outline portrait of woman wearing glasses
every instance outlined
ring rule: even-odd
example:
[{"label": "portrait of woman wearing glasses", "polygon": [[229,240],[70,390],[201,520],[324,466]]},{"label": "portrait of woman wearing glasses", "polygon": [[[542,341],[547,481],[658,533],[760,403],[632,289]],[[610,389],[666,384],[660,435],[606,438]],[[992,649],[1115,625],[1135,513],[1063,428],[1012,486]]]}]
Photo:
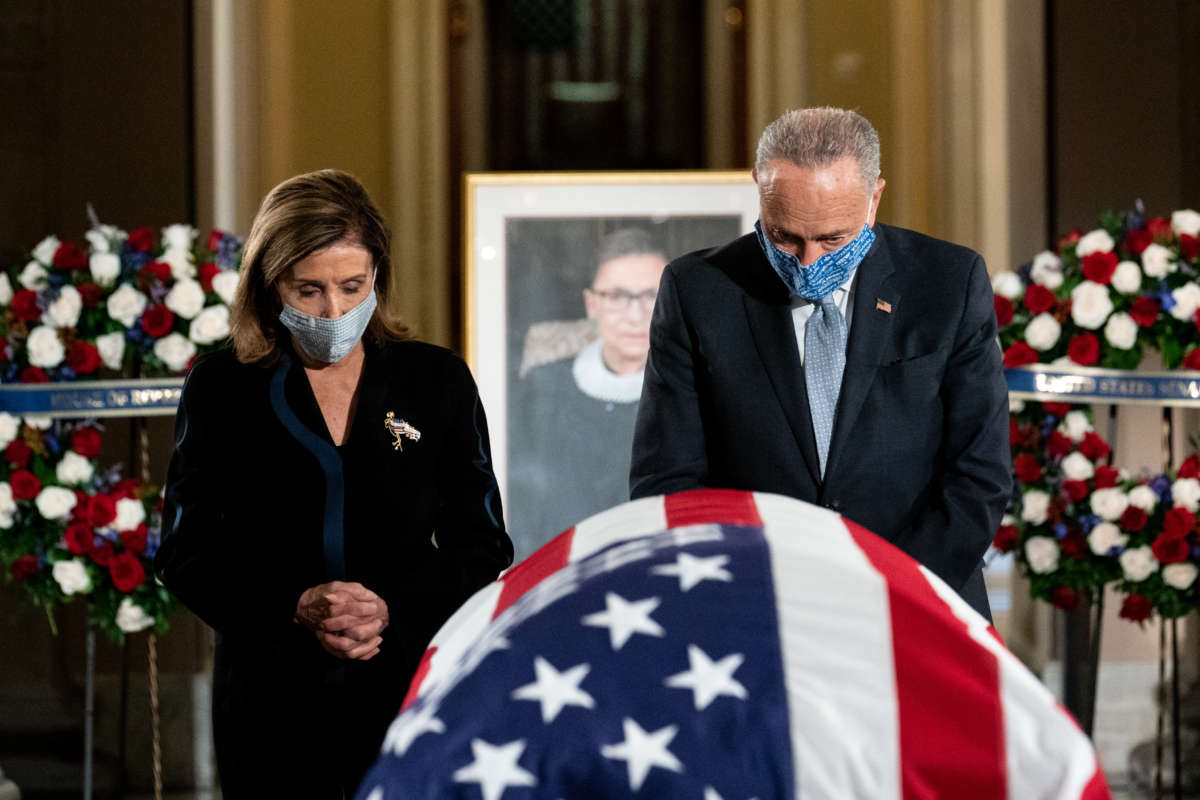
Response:
[{"label": "portrait of woman wearing glasses", "polygon": [[581,294],[595,339],[575,355],[534,367],[515,383],[510,404],[510,472],[508,493],[512,535],[520,559],[566,528],[591,515],[626,501],[633,431],[649,344],[650,321],[660,277],[668,260],[661,247],[641,228],[621,228],[602,238],[591,283]]}]

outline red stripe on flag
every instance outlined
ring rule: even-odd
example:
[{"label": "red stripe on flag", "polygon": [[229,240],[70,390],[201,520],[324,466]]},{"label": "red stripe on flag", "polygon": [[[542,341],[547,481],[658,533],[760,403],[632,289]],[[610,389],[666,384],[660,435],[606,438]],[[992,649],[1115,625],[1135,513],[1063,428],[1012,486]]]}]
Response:
[{"label": "red stripe on flag", "polygon": [[906,798],[957,797],[985,800],[1006,798],[1006,760],[999,668],[996,657],[970,638],[965,623],[957,618],[925,579],[915,562],[893,546],[846,519],[845,524],[860,550],[888,582],[899,721],[902,797]]},{"label": "red stripe on flag", "polygon": [[401,706],[400,711],[407,709],[418,697],[420,687],[428,673],[430,669],[432,659],[438,648],[436,645],[428,648],[423,655],[420,661]]},{"label": "red stripe on flag", "polygon": [[501,579],[502,587],[492,618],[496,618],[524,594],[544,579],[565,566],[568,562],[574,531],[573,526],[541,547],[530,556],[507,572]]},{"label": "red stripe on flag", "polygon": [[1091,779],[1084,789],[1080,796],[1080,800],[1112,800],[1112,796],[1101,766],[1097,762],[1097,767]]},{"label": "red stripe on flag", "polygon": [[668,528],[700,524],[730,524],[744,526],[759,526],[763,524],[752,493],[741,491],[721,489],[699,489],[664,496],[666,522]]}]

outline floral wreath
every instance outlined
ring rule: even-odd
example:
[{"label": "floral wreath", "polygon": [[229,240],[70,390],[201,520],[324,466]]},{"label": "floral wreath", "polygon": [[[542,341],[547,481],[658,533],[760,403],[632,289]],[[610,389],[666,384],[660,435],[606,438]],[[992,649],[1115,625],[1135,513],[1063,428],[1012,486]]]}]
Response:
[{"label": "floral wreath", "polygon": [[[186,370],[198,354],[220,347],[229,334],[229,306],[237,285],[242,239],[217,230],[201,243],[190,225],[171,225],[158,232],[144,227],[127,233],[115,227],[97,224],[86,235],[88,250],[50,236],[39,242],[24,266],[0,273],[0,383],[38,383],[177,374]],[[161,634],[177,602],[153,576],[151,560],[158,547],[161,504],[156,488],[121,476],[119,469],[101,470],[95,460],[101,448],[103,427],[96,419],[60,420],[32,415],[21,418],[0,411],[0,564],[34,604],[43,607],[53,628],[53,608],[80,595],[87,598],[89,622],[120,641],[125,634],[152,628]]]},{"label": "floral wreath", "polygon": [[[1090,410],[1079,405],[1014,401],[1010,403],[1010,442],[1016,479],[1013,500],[993,543],[997,550],[1014,553],[1021,570],[1030,580],[1032,595],[1067,611],[1098,594],[1111,582],[1124,594],[1120,616],[1140,623],[1156,613],[1165,618],[1178,618],[1200,607],[1197,578],[1200,568],[1200,456],[1190,455],[1176,471],[1136,477],[1106,464],[1112,448],[1094,431]],[[994,277],[995,308],[1006,368],[1038,363],[1134,369],[1148,347],[1160,352],[1168,368],[1200,369],[1200,212],[1177,210],[1169,218],[1146,219],[1140,209],[1128,215],[1104,214],[1100,227],[1085,234],[1076,230],[1059,241],[1056,251],[1044,251],[1019,270],[1002,272]]]}]

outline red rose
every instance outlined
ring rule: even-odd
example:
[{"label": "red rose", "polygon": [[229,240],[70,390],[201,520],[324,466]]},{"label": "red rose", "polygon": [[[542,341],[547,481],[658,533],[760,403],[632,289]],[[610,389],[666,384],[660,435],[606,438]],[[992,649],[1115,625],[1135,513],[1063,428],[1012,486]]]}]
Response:
[{"label": "red rose", "polygon": [[15,469],[23,468],[27,466],[32,454],[32,450],[28,444],[22,439],[14,439],[7,447],[5,451],[5,460]]},{"label": "red rose", "polygon": [[23,555],[14,560],[10,567],[10,573],[15,580],[23,580],[38,573],[39,570],[37,558],[32,555]]},{"label": "red rose", "polygon": [[1034,350],[1026,343],[1022,341],[1018,341],[1008,348],[1004,354],[1004,364],[1006,368],[1011,368],[1038,362],[1038,353]]},{"label": "red rose", "polygon": [[[999,295],[994,296],[994,308],[998,326],[1002,328],[1010,324],[1012,320],[1014,312],[1013,304],[1009,299]],[[209,290],[207,286],[205,291]]]},{"label": "red rose", "polygon": [[170,332],[174,322],[174,313],[163,304],[155,304],[147,308],[141,319],[143,331],[148,335],[154,338],[160,338]]},{"label": "red rose", "polygon": [[1105,457],[1110,453],[1110,446],[1099,436],[1093,432],[1088,432],[1079,446],[1080,452],[1091,461],[1095,461]]},{"label": "red rose", "polygon": [[78,339],[71,344],[66,354],[66,364],[78,374],[84,375],[93,373],[101,366],[102,362],[99,352],[95,346],[83,340]]},{"label": "red rose", "polygon": [[1001,525],[996,534],[993,541],[993,547],[1002,552],[1011,552],[1016,546],[1019,539],[1019,535],[1017,527],[1013,525]]},{"label": "red rose", "polygon": [[1069,500],[1073,503],[1078,502],[1083,499],[1090,493],[1086,481],[1074,480],[1063,480],[1062,487]]},{"label": "red rose", "polygon": [[1010,446],[1015,446],[1019,441],[1020,434],[1019,433],[1019,427],[1016,419],[1010,416],[1009,432]]},{"label": "red rose", "polygon": [[1126,252],[1135,255],[1139,255],[1153,242],[1154,236],[1144,229],[1136,229],[1128,232],[1123,240],[1122,247]]},{"label": "red rose", "polygon": [[1187,457],[1181,465],[1177,474],[1177,478],[1195,478],[1200,476],[1200,455],[1194,454]]},{"label": "red rose", "polygon": [[1068,455],[1074,448],[1074,442],[1067,436],[1056,430],[1051,432],[1049,440],[1047,444],[1047,450],[1050,455],[1060,457]]},{"label": "red rose", "polygon": [[1068,403],[1052,402],[1044,402],[1043,407],[1044,411],[1048,414],[1062,419],[1070,410],[1070,406]]},{"label": "red rose", "polygon": [[1164,217],[1157,217],[1147,221],[1145,228],[1154,240],[1169,241],[1172,237],[1172,230],[1170,220]]},{"label": "red rose", "polygon": [[1014,461],[1014,470],[1019,480],[1023,483],[1032,483],[1038,480],[1042,476],[1043,472],[1042,468],[1035,456],[1028,454],[1019,454]]},{"label": "red rose", "polygon": [[142,267],[139,274],[140,283],[143,290],[148,290],[156,283],[160,284],[165,286],[172,276],[170,265],[164,262],[151,262]]},{"label": "red rose", "polygon": [[215,252],[219,250],[221,242],[226,233],[218,229],[212,229],[206,243],[206,249],[211,252]]},{"label": "red rose", "polygon": [[1080,596],[1078,591],[1072,588],[1059,586],[1053,589],[1051,593],[1051,601],[1053,605],[1064,611],[1071,611],[1078,607]]},{"label": "red rose", "polygon": [[42,487],[39,479],[32,473],[27,470],[22,469],[12,472],[9,481],[13,497],[19,500],[34,500],[40,492]]},{"label": "red rose", "polygon": [[1089,549],[1087,541],[1080,531],[1075,530],[1062,539],[1060,543],[1061,550],[1073,559],[1080,560],[1087,556]]},{"label": "red rose", "polygon": [[147,252],[152,248],[154,240],[153,232],[151,228],[139,228],[129,233],[126,242],[127,246],[131,251],[138,252]]},{"label": "red rose", "polygon": [[49,378],[45,371],[39,367],[33,366],[29,366],[22,370],[19,377],[20,382],[27,383],[42,383],[49,382]]},{"label": "red rose", "polygon": [[114,585],[119,591],[127,593],[137,588],[145,580],[145,572],[140,560],[134,553],[126,551],[114,556],[108,566]]},{"label": "red rose", "polygon": [[104,296],[104,289],[97,284],[89,282],[79,285],[77,289],[81,296],[83,306],[88,309],[97,307]]},{"label": "red rose", "polygon": [[1200,370],[1200,348],[1193,348],[1184,356],[1183,365],[1184,368],[1190,370]]},{"label": "red rose", "polygon": [[22,288],[13,295],[12,304],[14,318],[27,322],[37,321],[43,313],[37,304],[37,293],[31,290]]},{"label": "red rose", "polygon": [[1197,330],[1200,331],[1200,307],[1192,314],[1192,321]]},{"label": "red rose", "polygon": [[1200,258],[1200,238],[1186,234],[1180,234],[1180,247],[1181,253],[1185,260],[1190,261],[1194,261]]},{"label": "red rose", "polygon": [[1105,285],[1109,284],[1118,264],[1118,257],[1113,251],[1089,253],[1080,260],[1084,277],[1094,282]]},{"label": "red rose", "polygon": [[111,542],[104,540],[87,554],[96,564],[103,566],[108,566],[114,558],[114,549]]},{"label": "red rose", "polygon": [[199,266],[198,271],[198,279],[204,291],[209,292],[213,291],[212,284],[213,278],[222,271],[213,263],[204,263]]},{"label": "red rose", "polygon": [[115,499],[105,494],[96,494],[88,498],[87,505],[87,518],[91,525],[97,528],[107,527],[116,517]]},{"label": "red rose", "polygon": [[1070,232],[1058,240],[1057,247],[1057,252],[1061,255],[1067,246],[1076,244],[1082,237],[1082,230],[1075,229]]},{"label": "red rose", "polygon": [[52,262],[54,267],[64,270],[82,270],[88,268],[88,258],[75,244],[67,242],[60,244],[53,257]]},{"label": "red rose", "polygon": [[1106,465],[1096,467],[1094,483],[1096,489],[1109,488],[1116,486],[1119,479],[1119,471],[1115,468]]},{"label": "red rose", "polygon": [[1174,507],[1164,514],[1163,525],[1164,535],[1181,539],[1187,536],[1196,527],[1196,520],[1194,515],[1184,507]]},{"label": "red rose", "polygon": [[1185,538],[1173,536],[1165,533],[1157,537],[1152,544],[1151,549],[1156,559],[1162,564],[1179,563],[1187,560],[1189,555],[1190,547]]},{"label": "red rose", "polygon": [[1151,605],[1149,600],[1146,596],[1139,594],[1130,594],[1124,600],[1119,615],[1123,618],[1136,622],[1140,622],[1148,618],[1151,612]]},{"label": "red rose", "polygon": [[144,554],[145,552],[148,534],[148,530],[145,523],[140,523],[136,529],[120,532],[119,536],[121,543],[125,550],[139,554]]},{"label": "red rose", "polygon": [[64,537],[68,550],[75,555],[84,555],[92,550],[94,543],[94,534],[92,528],[85,524],[75,523],[67,526]]},{"label": "red rose", "polygon": [[1036,450],[1041,448],[1041,439],[1039,430],[1037,426],[1031,424],[1020,427],[1018,445],[1021,449],[1032,450]]},{"label": "red rose", "polygon": [[1029,311],[1034,314],[1038,314],[1046,312],[1053,308],[1055,301],[1054,293],[1039,284],[1031,284],[1026,290],[1024,302]]},{"label": "red rose", "polygon": [[83,457],[91,459],[97,456],[100,450],[102,440],[99,431],[91,427],[80,427],[73,432],[71,438],[71,449]]},{"label": "red rose", "polygon": [[1142,530],[1148,521],[1147,515],[1145,511],[1135,506],[1128,506],[1120,518],[1120,525],[1124,530],[1134,533]]},{"label": "red rose", "polygon": [[1070,341],[1068,347],[1068,354],[1071,360],[1083,366],[1090,366],[1097,362],[1099,354],[1099,343],[1097,337],[1090,333],[1075,335]]},{"label": "red rose", "polygon": [[1151,327],[1157,320],[1161,309],[1158,303],[1149,297],[1141,296],[1136,298],[1133,302],[1129,312],[1130,317],[1141,327]]},{"label": "red rose", "polygon": [[127,499],[140,499],[140,484],[136,479],[128,478],[120,481],[112,488],[109,494],[114,500]]},{"label": "red rose", "polygon": [[70,513],[70,518],[72,522],[88,522],[88,495],[81,490],[75,489],[74,491],[76,502]]}]

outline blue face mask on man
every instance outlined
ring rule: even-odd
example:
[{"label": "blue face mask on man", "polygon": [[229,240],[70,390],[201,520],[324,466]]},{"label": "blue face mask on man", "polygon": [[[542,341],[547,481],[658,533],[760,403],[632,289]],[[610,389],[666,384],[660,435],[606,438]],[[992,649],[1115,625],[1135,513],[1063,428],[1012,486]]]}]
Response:
[{"label": "blue face mask on man", "polygon": [[812,300],[817,300],[830,294],[850,277],[872,246],[876,235],[865,223],[862,230],[853,240],[837,250],[823,255],[811,264],[802,266],[798,257],[780,249],[764,234],[760,220],[755,222],[755,230],[761,247],[769,263],[793,295]]},{"label": "blue face mask on man", "polygon": [[313,360],[328,363],[334,363],[344,358],[361,338],[378,304],[373,286],[367,296],[356,306],[339,317],[332,319],[310,315],[285,303],[278,318],[290,332],[297,347]]}]

